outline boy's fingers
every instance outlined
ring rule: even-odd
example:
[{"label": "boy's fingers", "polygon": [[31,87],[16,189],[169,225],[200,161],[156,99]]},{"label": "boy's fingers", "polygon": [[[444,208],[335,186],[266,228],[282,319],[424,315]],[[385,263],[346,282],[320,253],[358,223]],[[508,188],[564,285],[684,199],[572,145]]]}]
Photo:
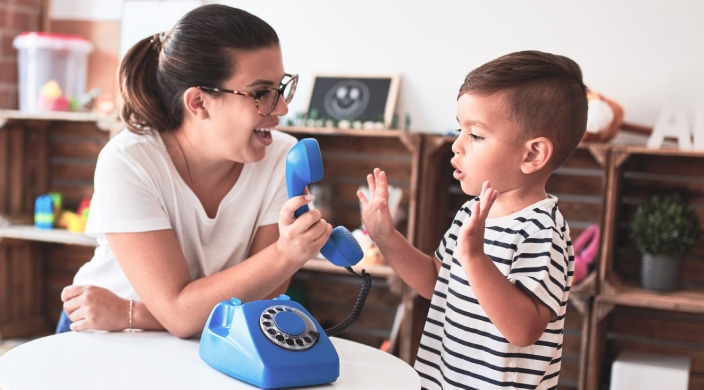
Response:
[{"label": "boy's fingers", "polygon": [[362,190],[358,190],[357,192],[357,196],[360,202],[363,206],[367,204],[368,202],[368,201],[363,191]]}]

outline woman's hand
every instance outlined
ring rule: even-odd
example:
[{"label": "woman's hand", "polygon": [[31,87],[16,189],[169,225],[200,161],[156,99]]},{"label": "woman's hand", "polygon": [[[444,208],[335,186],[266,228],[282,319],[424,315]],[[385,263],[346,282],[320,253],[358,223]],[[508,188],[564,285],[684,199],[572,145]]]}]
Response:
[{"label": "woman's hand", "polygon": [[301,266],[310,259],[316,257],[330,236],[333,227],[328,222],[321,218],[321,214],[319,210],[311,209],[297,217],[294,216],[295,211],[301,207],[310,203],[314,198],[314,196],[307,194],[305,195],[293,197],[286,202],[280,211],[279,220],[279,238],[277,242],[277,250],[285,257]]},{"label": "woman's hand", "polygon": [[107,289],[95,286],[69,285],[62,290],[61,299],[64,303],[63,308],[72,322],[70,329],[73,331],[92,330],[121,331],[130,327],[130,304],[128,299],[122,299]]}]

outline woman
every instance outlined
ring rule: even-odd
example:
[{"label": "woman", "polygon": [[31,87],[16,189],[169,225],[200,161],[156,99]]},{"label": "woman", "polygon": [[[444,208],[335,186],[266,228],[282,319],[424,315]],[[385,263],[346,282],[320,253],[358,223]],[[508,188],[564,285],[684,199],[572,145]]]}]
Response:
[{"label": "woman", "polygon": [[113,137],[99,155],[95,173],[95,188],[86,233],[97,238],[98,246],[92,259],[79,270],[72,285],[65,288],[61,295],[64,311],[56,332],[70,330],[164,329],[183,339],[200,333],[213,307],[222,300],[236,297],[244,301],[270,298],[285,291],[292,275],[309,259],[315,256],[329,237],[332,227],[314,210],[294,219],[294,211],[313,199],[308,194],[287,200],[285,184],[285,158],[296,139],[273,129],[287,112],[298,78],[285,72],[277,33],[266,22],[242,10],[216,4],[199,7],[185,15],[171,31],[141,40],[126,54],[120,66],[121,118],[127,129]]}]

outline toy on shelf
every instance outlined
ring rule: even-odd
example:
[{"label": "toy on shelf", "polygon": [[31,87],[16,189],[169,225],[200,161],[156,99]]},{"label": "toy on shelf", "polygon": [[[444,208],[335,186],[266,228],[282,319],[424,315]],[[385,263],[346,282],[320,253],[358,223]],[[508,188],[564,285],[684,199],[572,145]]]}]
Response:
[{"label": "toy on shelf", "polygon": [[53,192],[38,196],[35,201],[35,205],[34,226],[40,229],[46,229],[61,228],[66,229],[72,232],[84,232],[90,209],[91,198],[85,198],[81,201],[76,212],[62,209],[62,198],[61,194]]},{"label": "toy on shelf", "polygon": [[587,90],[588,108],[587,128],[582,141],[607,143],[613,139],[617,134],[623,123],[625,113],[623,108],[618,102],[592,90]]},{"label": "toy on shelf", "polygon": [[38,106],[40,110],[55,111],[69,111],[71,108],[70,99],[64,95],[58,82],[54,80],[50,80],[42,86],[38,100]]},{"label": "toy on shelf", "polygon": [[574,269],[573,284],[577,284],[587,276],[589,272],[589,266],[594,260],[599,250],[600,242],[600,227],[597,225],[591,225],[581,233],[573,243],[574,253]]},{"label": "toy on shelf", "polygon": [[47,194],[39,195],[35,200],[35,204],[34,223],[35,227],[42,229],[52,229],[54,225],[54,201],[51,195]]}]

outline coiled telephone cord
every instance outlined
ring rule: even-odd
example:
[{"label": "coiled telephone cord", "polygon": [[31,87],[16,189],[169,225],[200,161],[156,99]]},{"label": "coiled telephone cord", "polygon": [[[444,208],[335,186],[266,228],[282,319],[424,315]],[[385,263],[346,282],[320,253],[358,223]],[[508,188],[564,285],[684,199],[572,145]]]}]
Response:
[{"label": "coiled telephone cord", "polygon": [[362,285],[359,294],[352,311],[348,317],[339,324],[329,328],[325,329],[325,333],[330,337],[338,335],[350,326],[359,318],[372,284],[372,277],[363,269],[360,274],[356,273],[351,267],[344,267],[350,272],[361,279],[362,279]]}]

